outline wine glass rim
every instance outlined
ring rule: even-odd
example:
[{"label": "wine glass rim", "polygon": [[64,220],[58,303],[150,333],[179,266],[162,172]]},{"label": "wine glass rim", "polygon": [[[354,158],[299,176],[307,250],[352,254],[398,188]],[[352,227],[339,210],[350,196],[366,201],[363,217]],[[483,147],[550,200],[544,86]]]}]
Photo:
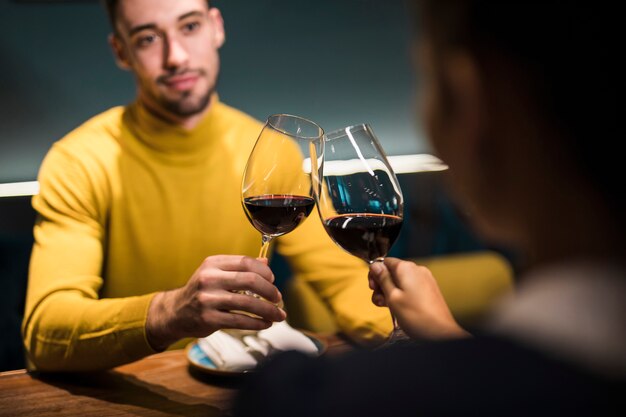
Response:
[{"label": "wine glass rim", "polygon": [[362,130],[372,130],[368,123],[360,123],[362,124],[349,125],[324,134],[327,140],[331,140],[345,135],[347,130],[353,131]]},{"label": "wine glass rim", "polygon": [[[309,119],[303,117],[286,113],[277,113],[271,115],[267,117],[267,122],[273,129],[291,137],[295,137],[309,140],[313,140],[318,139],[324,137],[325,132],[321,126],[315,122]],[[280,128],[273,123],[272,124],[272,119],[285,116],[288,117],[301,120],[311,124],[319,129],[320,134],[316,136],[304,136],[292,133]]]}]

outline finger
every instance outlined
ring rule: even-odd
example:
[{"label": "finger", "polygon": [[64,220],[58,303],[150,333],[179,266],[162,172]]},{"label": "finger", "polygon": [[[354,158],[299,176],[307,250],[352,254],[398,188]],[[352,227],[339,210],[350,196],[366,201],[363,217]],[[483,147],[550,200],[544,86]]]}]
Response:
[{"label": "finger", "polygon": [[226,312],[217,312],[214,317],[220,328],[250,330],[261,330],[269,328],[274,322],[269,321],[236,313]]},{"label": "finger", "polygon": [[397,258],[389,257],[384,259],[384,263],[386,267],[390,277],[395,287],[402,288],[402,275],[400,272],[400,267],[404,264],[405,266],[410,264],[411,266],[414,265],[412,262],[408,262]]},{"label": "finger", "polygon": [[371,299],[373,304],[379,307],[383,307],[387,306],[385,298],[381,293],[373,293]]},{"label": "finger", "polygon": [[[372,298],[376,294],[383,296],[382,291],[382,290],[378,284],[373,276],[369,276],[373,273],[370,270],[370,275],[368,275],[368,281],[369,287],[373,292]],[[373,303],[377,305],[379,304],[375,303]]]},{"label": "finger", "polygon": [[266,301],[247,295],[235,293],[225,293],[218,303],[214,306],[220,310],[233,311],[241,311],[255,315],[267,321],[283,321],[286,317],[285,311]]},{"label": "finger", "polygon": [[376,291],[379,287],[376,281],[375,276],[377,273],[378,269],[374,268],[375,269],[370,268],[368,274],[368,282],[369,288],[375,291]]},{"label": "finger", "polygon": [[[375,291],[378,286],[377,285],[374,279],[374,278],[369,275],[368,276],[368,285],[370,289]],[[371,272],[370,273],[371,275]]]},{"label": "finger", "polygon": [[387,304],[383,293],[381,288],[380,287],[376,282],[374,278],[371,278],[371,283],[370,287],[373,291],[372,296],[372,301],[375,305],[380,306],[384,306]]},{"label": "finger", "polygon": [[384,295],[387,295],[396,288],[396,287],[386,266],[381,262],[376,262],[370,265],[371,276],[380,289]]},{"label": "finger", "polygon": [[265,299],[273,303],[280,303],[282,300],[282,295],[276,286],[262,278],[257,274],[250,272],[222,272],[222,288],[229,291],[249,291],[260,296]]},{"label": "finger", "polygon": [[226,271],[245,271],[252,272],[257,274],[272,284],[276,278],[266,262],[246,256],[232,255],[217,255],[205,258],[204,265]]}]

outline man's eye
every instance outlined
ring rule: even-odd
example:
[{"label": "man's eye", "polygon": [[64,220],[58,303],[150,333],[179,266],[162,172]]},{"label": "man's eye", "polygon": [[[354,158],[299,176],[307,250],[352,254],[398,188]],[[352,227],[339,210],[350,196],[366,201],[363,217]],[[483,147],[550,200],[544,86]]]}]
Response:
[{"label": "man's eye", "polygon": [[136,45],[139,47],[145,47],[149,46],[153,44],[158,40],[158,36],[155,34],[146,34],[148,35],[143,35],[138,37],[136,40]]},{"label": "man's eye", "polygon": [[191,33],[199,29],[200,26],[200,22],[196,21],[191,21],[193,22],[188,22],[183,25],[182,27],[182,31],[185,33]]}]

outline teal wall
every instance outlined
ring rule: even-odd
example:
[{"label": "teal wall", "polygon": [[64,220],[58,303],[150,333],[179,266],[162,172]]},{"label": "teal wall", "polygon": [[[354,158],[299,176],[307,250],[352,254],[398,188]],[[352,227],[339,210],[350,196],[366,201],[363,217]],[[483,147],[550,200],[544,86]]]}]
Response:
[{"label": "teal wall", "polygon": [[[226,19],[227,41],[222,50],[222,69],[218,90],[222,99],[262,120],[271,113],[284,112],[299,114],[316,120],[327,130],[364,122],[371,123],[389,154],[429,152],[425,141],[420,140],[414,114],[414,89],[408,49],[409,32],[402,0],[214,0]],[[34,179],[42,159],[53,142],[91,116],[112,106],[126,103],[134,98],[134,84],[131,76],[116,67],[107,43],[109,29],[104,12],[96,0],[38,1],[0,0],[0,183]],[[29,197],[0,198],[0,336],[0,371],[24,367],[20,330],[34,217]],[[391,255],[404,257],[427,256],[477,249],[483,247],[465,227],[440,187],[438,173],[426,174],[400,175],[401,185],[405,195],[406,222]],[[288,266],[276,256],[271,263],[280,281],[289,276]]]},{"label": "teal wall", "polygon": [[[409,30],[403,0],[214,0],[214,4],[221,9],[225,20],[227,40],[222,50],[222,68],[218,90],[223,101],[262,119],[271,113],[282,112],[299,114],[317,121],[328,131],[345,125],[367,122],[373,126],[389,155],[428,152],[428,146],[420,137],[414,117],[413,82],[408,47]],[[107,43],[109,29],[105,14],[97,1],[32,2],[15,0],[0,0],[0,183],[35,179],[40,162],[53,142],[91,116],[112,106],[129,102],[135,94],[132,77],[116,67]]]}]

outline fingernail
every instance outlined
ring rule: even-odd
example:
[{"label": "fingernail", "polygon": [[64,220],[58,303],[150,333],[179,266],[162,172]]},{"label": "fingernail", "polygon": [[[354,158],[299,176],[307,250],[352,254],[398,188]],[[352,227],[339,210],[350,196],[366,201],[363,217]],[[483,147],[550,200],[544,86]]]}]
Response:
[{"label": "fingernail", "polygon": [[372,270],[375,274],[380,275],[383,271],[383,267],[380,262],[375,262],[370,265],[371,272]]}]

